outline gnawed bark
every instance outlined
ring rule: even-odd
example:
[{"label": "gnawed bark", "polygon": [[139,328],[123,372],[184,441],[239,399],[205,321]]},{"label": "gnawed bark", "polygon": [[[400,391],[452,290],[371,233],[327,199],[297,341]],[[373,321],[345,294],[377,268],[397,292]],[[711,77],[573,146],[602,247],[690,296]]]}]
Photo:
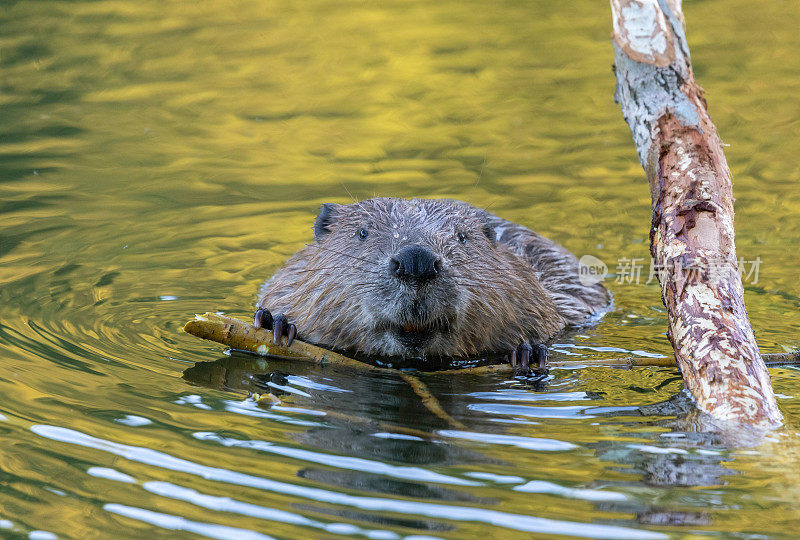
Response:
[{"label": "gnawed bark", "polygon": [[700,409],[717,420],[743,423],[762,428],[778,427],[782,421],[765,364],[759,353],[744,304],[742,280],[738,270],[734,241],[732,181],[717,131],[708,114],[703,92],[694,80],[684,28],[680,0],[611,0],[614,31],[615,70],[617,82],[615,97],[632,132],[640,161],[647,172],[652,198],[651,252],[658,269],[663,301],[668,311],[668,333],[686,386]]},{"label": "gnawed bark", "polygon": [[250,323],[216,313],[209,312],[202,315],[197,315],[185,324],[184,331],[194,336],[224,344],[234,349],[251,352],[265,356],[273,356],[310,362],[322,365],[341,365],[368,370],[380,370],[380,368],[346,357],[340,354],[296,339],[289,347],[284,339],[280,345],[272,342],[273,335],[271,331],[261,328],[256,328]]}]

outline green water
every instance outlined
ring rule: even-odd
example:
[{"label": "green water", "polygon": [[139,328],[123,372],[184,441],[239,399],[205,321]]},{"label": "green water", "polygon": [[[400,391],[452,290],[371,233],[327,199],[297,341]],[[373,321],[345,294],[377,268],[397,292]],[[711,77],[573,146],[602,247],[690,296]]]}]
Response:
[{"label": "green water", "polygon": [[[308,240],[318,205],[377,195],[460,198],[536,229],[574,251],[600,257],[620,279],[617,260],[648,257],[649,194],[626,127],[614,103],[609,8],[604,2],[497,2],[217,1],[197,3],[100,1],[4,2],[0,8],[0,486],[0,535],[19,539],[38,529],[65,538],[217,537],[222,538],[396,538],[663,537],[794,537],[800,524],[799,372],[789,368],[770,370],[787,427],[754,448],[684,432],[673,408],[653,407],[682,391],[674,369],[561,369],[539,387],[502,377],[419,375],[463,428],[454,428],[433,415],[400,377],[227,355],[222,347],[187,336],[179,329],[194,313],[216,310],[249,317],[258,285]],[[798,144],[800,140],[800,4],[710,0],[685,5],[695,72],[705,89],[734,174],[739,255],[761,262],[758,279],[745,280],[747,305],[762,351],[772,353],[800,347]],[[585,358],[669,354],[663,309],[646,265],[640,284],[610,277],[616,307],[600,324],[555,347],[554,357]],[[270,384],[282,386],[276,407],[259,407],[246,399],[248,390],[263,392]]]}]

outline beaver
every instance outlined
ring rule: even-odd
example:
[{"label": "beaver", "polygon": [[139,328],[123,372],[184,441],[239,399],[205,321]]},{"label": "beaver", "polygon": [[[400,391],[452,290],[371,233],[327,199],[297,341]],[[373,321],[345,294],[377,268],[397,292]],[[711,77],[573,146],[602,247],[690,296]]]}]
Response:
[{"label": "beaver", "polygon": [[498,353],[506,354],[515,369],[527,370],[533,361],[543,366],[546,360],[546,343],[568,327],[582,324],[608,307],[611,296],[602,284],[583,284],[579,278],[579,262],[573,254],[556,243],[528,229],[461,201],[444,199],[374,198],[351,204],[323,204],[313,227],[315,242],[302,249],[262,285],[253,324],[273,330],[276,343],[285,336],[289,344],[297,335],[314,344],[371,356],[427,357],[462,357]]}]

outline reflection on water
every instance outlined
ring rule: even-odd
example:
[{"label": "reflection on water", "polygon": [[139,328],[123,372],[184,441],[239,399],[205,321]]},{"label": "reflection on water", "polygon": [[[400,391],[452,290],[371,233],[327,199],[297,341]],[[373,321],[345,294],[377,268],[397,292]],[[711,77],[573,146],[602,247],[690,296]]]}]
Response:
[{"label": "reflection on water", "polygon": [[[224,538],[436,537],[441,538],[531,537],[654,538],[683,535],[792,537],[797,529],[800,448],[795,431],[800,412],[800,376],[794,368],[771,369],[788,427],[760,443],[699,431],[675,369],[558,369],[536,385],[495,375],[416,374],[456,423],[434,415],[399,373],[365,373],[236,355],[181,333],[181,326],[193,314],[213,310],[249,317],[258,284],[309,239],[318,204],[376,195],[456,197],[536,229],[577,253],[598,256],[614,272],[618,260],[648,257],[649,196],[626,128],[614,103],[607,5],[582,0],[568,3],[380,2],[313,0],[309,2],[109,2],[7,2],[0,12],[0,350],[0,536],[42,538],[182,536]],[[800,347],[796,253],[800,204],[795,155],[798,142],[798,7],[788,4],[709,1],[686,5],[695,70],[709,93],[712,114],[724,138],[736,185],[739,255],[762,261],[758,282],[747,285],[749,313],[764,352]],[[617,307],[598,324],[555,346],[556,357],[579,359],[670,355],[658,287],[610,279]],[[247,397],[271,393],[276,400]]]},{"label": "reflection on water", "polygon": [[[68,429],[44,425],[36,425],[31,428],[34,433],[42,437],[100,450],[138,462],[202,477],[206,480],[234,484],[311,500],[320,503],[330,503],[359,509],[490,524],[522,531],[604,538],[666,538],[663,534],[597,524],[591,525],[547,519],[492,510],[373,497],[354,496],[331,491],[275,481],[219,468],[205,466],[145,448],[129,446],[93,437]],[[200,494],[195,490],[163,482],[148,482],[143,485],[145,490],[167,497],[183,500],[208,509],[239,513],[264,519],[276,519],[270,510],[239,501]],[[138,509],[113,504],[104,506],[108,510],[148,521],[175,522],[181,526],[168,527],[183,529],[190,523],[194,532],[206,533],[204,524],[158,515]],[[438,479],[424,475],[415,480],[436,483]],[[207,525],[210,533],[219,526]],[[225,528],[227,533],[234,532],[229,528]],[[381,474],[380,469],[372,473]],[[149,515],[157,519],[151,521]]]}]

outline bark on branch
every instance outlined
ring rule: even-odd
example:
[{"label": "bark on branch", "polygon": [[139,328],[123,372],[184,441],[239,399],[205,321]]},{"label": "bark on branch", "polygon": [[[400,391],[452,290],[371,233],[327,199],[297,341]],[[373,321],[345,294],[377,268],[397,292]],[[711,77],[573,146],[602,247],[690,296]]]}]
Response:
[{"label": "bark on branch", "polygon": [[642,164],[650,184],[653,212],[650,234],[652,256],[660,271],[661,296],[668,312],[668,332],[683,379],[699,408],[718,420],[742,423],[762,428],[775,428],[782,422],[766,367],[762,361],[744,305],[742,281],[738,269],[734,241],[732,181],[719,136],[708,114],[703,91],[694,81],[680,0],[611,0],[617,85],[615,97],[630,128]]}]

